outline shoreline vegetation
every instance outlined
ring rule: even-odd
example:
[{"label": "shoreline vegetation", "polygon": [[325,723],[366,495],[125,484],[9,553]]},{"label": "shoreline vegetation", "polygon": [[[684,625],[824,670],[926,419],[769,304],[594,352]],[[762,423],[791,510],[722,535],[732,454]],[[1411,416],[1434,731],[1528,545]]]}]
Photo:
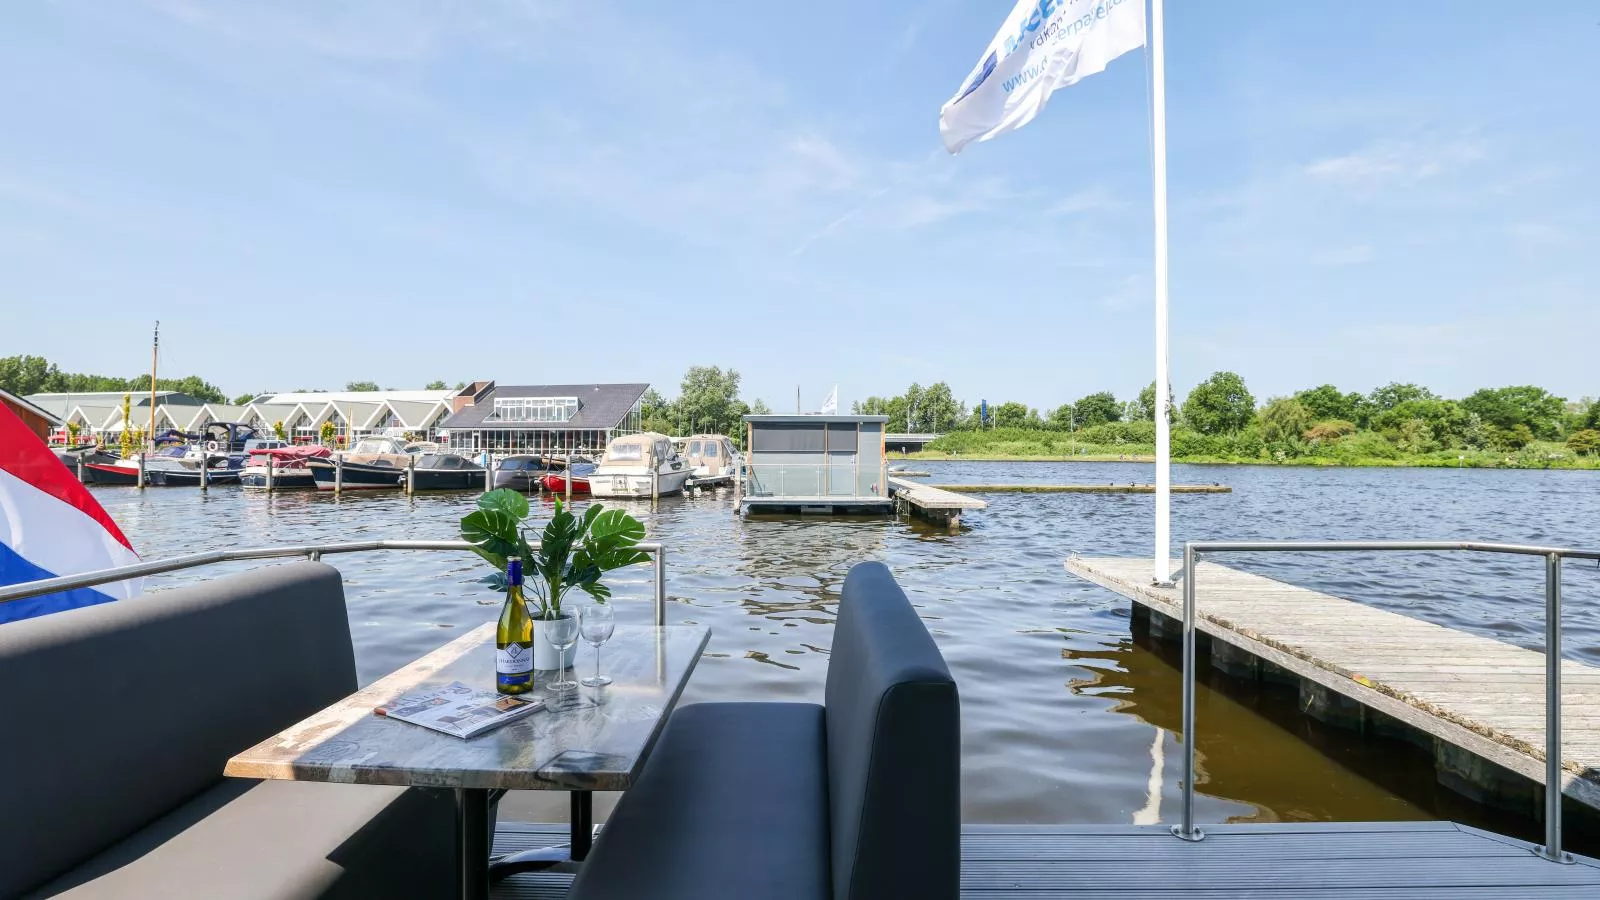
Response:
[{"label": "shoreline vegetation", "polygon": [[[1510,454],[1491,451],[1451,451],[1386,458],[1365,457],[1345,458],[1306,456],[1282,459],[1245,458],[1213,456],[1173,456],[1173,464],[1206,465],[1245,465],[1309,467],[1471,468],[1600,470],[1600,456],[1581,457],[1560,452],[1563,445],[1552,442],[1540,442]],[[897,461],[995,462],[1109,462],[1154,463],[1154,446],[1124,447],[1112,453],[1105,447],[1080,445],[1075,448],[1066,446],[1023,450],[997,443],[996,446],[958,452],[930,449],[906,453],[890,452],[891,465]]]}]

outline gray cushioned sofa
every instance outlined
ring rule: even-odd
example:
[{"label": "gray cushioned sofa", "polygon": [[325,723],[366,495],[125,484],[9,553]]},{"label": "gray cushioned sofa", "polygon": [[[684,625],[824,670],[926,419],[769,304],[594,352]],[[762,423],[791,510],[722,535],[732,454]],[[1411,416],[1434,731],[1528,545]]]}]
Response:
[{"label": "gray cushioned sofa", "polygon": [[955,684],[929,633],[886,567],[875,562],[855,565],[845,583],[835,630],[823,705],[800,703],[703,703],[684,706],[672,715],[636,784],[620,799],[575,882],[569,900],[684,900],[735,896],[773,900],[876,900],[880,898],[956,899],[959,893],[959,703]]},{"label": "gray cushioned sofa", "polygon": [[381,787],[224,779],[226,759],[352,692],[357,682],[340,574],[324,564],[306,562],[260,569],[191,587],[0,625],[0,684],[3,688],[5,733],[0,748],[0,897],[270,899],[448,896],[453,889],[454,807],[449,793]]}]

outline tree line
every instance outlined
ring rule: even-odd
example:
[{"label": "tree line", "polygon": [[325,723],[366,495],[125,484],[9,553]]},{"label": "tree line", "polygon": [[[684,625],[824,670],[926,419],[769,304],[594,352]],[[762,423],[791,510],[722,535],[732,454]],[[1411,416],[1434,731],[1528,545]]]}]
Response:
[{"label": "tree line", "polygon": [[[1600,452],[1600,404],[1588,397],[1573,402],[1532,385],[1480,389],[1461,399],[1448,399],[1417,383],[1390,383],[1363,394],[1324,384],[1259,404],[1239,374],[1221,370],[1206,378],[1170,409],[1174,455],[1192,457],[1287,458],[1322,455],[1343,444],[1345,455],[1359,449],[1363,454],[1383,458],[1461,449],[1515,451],[1538,441],[1562,442],[1580,456]],[[1072,433],[1081,443],[1114,446],[1153,445],[1157,402],[1154,382],[1124,402],[1106,390],[1043,411],[1013,400],[974,407],[957,400],[948,384],[941,382],[925,387],[915,383],[901,396],[873,396],[852,405],[855,413],[887,415],[892,431],[956,433],[993,429]],[[952,449],[970,441],[949,441]]]}]

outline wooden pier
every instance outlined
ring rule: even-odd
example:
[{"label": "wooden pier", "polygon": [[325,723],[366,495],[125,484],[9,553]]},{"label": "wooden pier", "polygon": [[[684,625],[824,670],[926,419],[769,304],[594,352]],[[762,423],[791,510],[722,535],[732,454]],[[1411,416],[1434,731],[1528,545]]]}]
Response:
[{"label": "wooden pier", "polygon": [[[1244,680],[1298,680],[1303,711],[1322,720],[1370,733],[1405,739],[1433,752],[1439,782],[1487,805],[1538,815],[1545,777],[1544,654],[1212,563],[1201,562],[1196,583],[1197,650],[1209,654],[1212,666]],[[1600,668],[1562,661],[1564,795],[1592,811],[1600,808]],[[1182,586],[1152,586],[1149,559],[1072,558],[1065,562],[1068,571],[1133,600],[1135,616],[1146,618],[1153,636],[1175,640],[1181,638]]]},{"label": "wooden pier", "polygon": [[[1128,493],[1151,494],[1155,493],[1155,486],[1151,484],[1128,483],[1124,484],[1042,484],[1022,483],[1018,484],[940,484],[936,486],[942,490],[959,493]],[[1218,484],[1207,485],[1185,484],[1170,486],[1173,494],[1202,494],[1231,493],[1232,487]]]},{"label": "wooden pier", "polygon": [[888,477],[888,482],[891,496],[898,505],[913,514],[937,523],[947,525],[953,529],[959,526],[961,515],[968,510],[976,511],[987,508],[986,501],[960,495],[938,487],[909,481],[895,477]]},{"label": "wooden pier", "polygon": [[[1243,897],[1291,897],[1301,900],[1359,897],[1416,900],[1575,900],[1600,896],[1600,861],[1579,857],[1572,866],[1541,860],[1525,842],[1446,822],[1318,823],[1207,825],[1207,838],[1197,843],[1181,842],[1164,825],[964,826],[961,838],[960,896],[969,900],[1186,900],[1230,900]],[[569,870],[517,875],[493,886],[493,900],[562,900],[573,877]],[[567,826],[502,822],[494,838],[494,853],[504,854],[566,842]],[[604,841],[603,825],[596,840]]]}]

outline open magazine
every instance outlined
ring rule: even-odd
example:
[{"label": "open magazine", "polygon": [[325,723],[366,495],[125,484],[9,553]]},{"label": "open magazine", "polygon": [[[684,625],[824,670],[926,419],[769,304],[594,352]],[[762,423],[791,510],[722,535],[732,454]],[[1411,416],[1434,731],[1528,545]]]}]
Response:
[{"label": "open magazine", "polygon": [[406,695],[374,710],[376,715],[407,722],[465,739],[470,738],[543,709],[544,700],[500,694],[493,690],[480,690],[460,682],[453,682],[435,690]]}]

